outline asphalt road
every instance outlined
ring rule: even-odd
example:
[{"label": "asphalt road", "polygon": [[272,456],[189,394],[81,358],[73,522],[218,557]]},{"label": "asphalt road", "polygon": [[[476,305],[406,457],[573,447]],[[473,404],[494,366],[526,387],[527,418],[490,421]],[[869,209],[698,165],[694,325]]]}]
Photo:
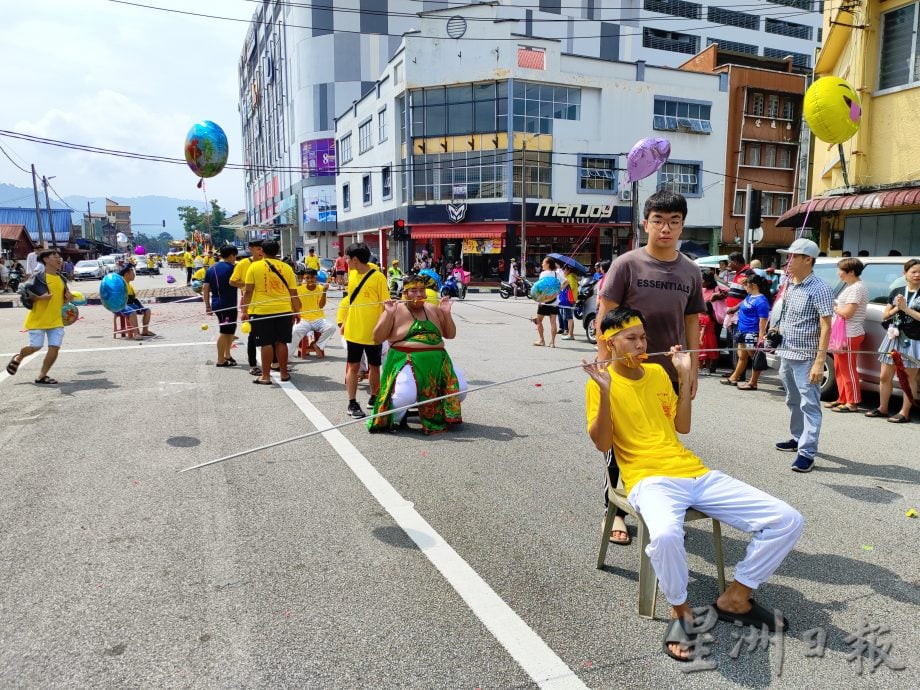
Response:
[{"label": "asphalt road", "polygon": [[[731,658],[735,631],[723,622],[713,629],[715,670],[686,675],[660,651],[668,608],[660,597],[654,622],[637,617],[638,544],[610,547],[605,571],[594,568],[600,534],[602,464],[585,434],[581,358],[594,356],[586,340],[558,341],[555,349],[533,347],[532,304],[474,295],[454,307],[459,335],[449,349],[473,387],[530,377],[468,394],[463,428],[430,438],[416,432],[372,436],[358,424],[184,474],[182,468],[346,421],[342,349],[335,343],[324,362],[297,362],[290,387],[253,387],[244,367],[215,370],[214,323],[204,317],[202,304],[155,304],[152,328],[161,336],[139,345],[111,338],[111,316],[100,307],[84,307],[51,374],[63,382],[57,388],[32,385],[40,362],[32,358],[12,377],[0,378],[0,687],[142,687],[491,688],[534,687],[541,673],[552,677],[545,687],[886,687],[915,687],[920,663],[918,520],[904,514],[920,504],[919,424],[895,426],[860,416],[826,413],[817,468],[807,476],[790,472],[792,458],[771,448],[786,436],[787,410],[769,376],[757,393],[725,388],[715,377],[703,377],[687,442],[705,461],[788,501],[806,516],[805,536],[757,599],[790,617],[779,678],[776,646]],[[863,620],[891,628],[881,639],[908,669],[858,673],[845,639]],[[717,597],[709,528],[695,522],[688,530],[691,602],[703,606]],[[0,350],[4,363],[25,341],[23,308],[0,310]],[[724,526],[725,559],[731,565],[743,556],[748,537]],[[806,658],[808,630],[821,627],[828,636],[825,656]]]}]

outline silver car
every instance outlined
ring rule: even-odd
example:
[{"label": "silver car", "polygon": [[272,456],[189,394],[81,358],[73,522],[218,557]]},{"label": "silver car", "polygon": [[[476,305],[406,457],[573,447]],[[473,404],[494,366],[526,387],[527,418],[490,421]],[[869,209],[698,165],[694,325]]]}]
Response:
[{"label": "silver car", "polygon": [[100,279],[104,277],[106,270],[102,262],[96,259],[79,260],[74,269],[74,280]]},{"label": "silver car", "polygon": [[[866,335],[861,348],[865,353],[858,356],[857,367],[862,389],[877,392],[879,388],[880,364],[876,353],[884,338],[885,332],[881,325],[883,311],[891,291],[905,285],[903,266],[909,257],[858,257],[865,267],[860,277],[868,290],[869,302],[864,326]],[[838,277],[837,264],[841,257],[818,257],[815,262],[814,273],[832,287],[836,297],[842,290],[845,284]],[[837,394],[833,363],[833,356],[828,356],[825,361],[825,372],[821,387],[822,399],[830,399]],[[782,299],[777,299],[771,311],[771,325],[778,321],[782,306]],[[779,361],[775,355],[768,355],[768,362],[772,368],[778,369]],[[900,388],[896,377],[893,386]]]}]

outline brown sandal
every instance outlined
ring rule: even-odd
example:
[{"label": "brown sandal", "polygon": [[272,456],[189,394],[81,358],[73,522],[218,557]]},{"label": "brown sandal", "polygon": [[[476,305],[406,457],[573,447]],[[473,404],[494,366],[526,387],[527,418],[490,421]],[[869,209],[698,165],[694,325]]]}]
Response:
[{"label": "brown sandal", "polygon": [[21,364],[21,360],[17,360],[18,355],[14,355],[6,367],[6,371],[11,377],[17,373],[18,369]]}]

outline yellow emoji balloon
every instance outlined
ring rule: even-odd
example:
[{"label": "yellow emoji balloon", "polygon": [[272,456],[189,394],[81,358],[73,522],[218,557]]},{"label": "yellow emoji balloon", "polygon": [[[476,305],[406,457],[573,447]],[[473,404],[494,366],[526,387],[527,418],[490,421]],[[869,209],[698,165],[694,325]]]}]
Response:
[{"label": "yellow emoji balloon", "polygon": [[857,93],[849,83],[837,77],[828,76],[820,78],[811,85],[805,94],[803,106],[805,120],[815,136],[826,143],[839,144],[851,138],[859,128],[862,112]]}]

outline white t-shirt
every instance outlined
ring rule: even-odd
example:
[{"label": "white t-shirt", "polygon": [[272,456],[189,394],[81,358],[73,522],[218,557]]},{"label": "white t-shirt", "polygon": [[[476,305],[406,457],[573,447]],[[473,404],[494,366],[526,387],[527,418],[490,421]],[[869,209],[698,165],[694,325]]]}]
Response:
[{"label": "white t-shirt", "polygon": [[865,333],[864,326],[864,322],[866,318],[868,300],[868,291],[866,286],[861,279],[844,288],[839,294],[837,298],[838,305],[856,304],[857,307],[854,315],[846,320],[846,334],[848,338],[859,336]]}]

